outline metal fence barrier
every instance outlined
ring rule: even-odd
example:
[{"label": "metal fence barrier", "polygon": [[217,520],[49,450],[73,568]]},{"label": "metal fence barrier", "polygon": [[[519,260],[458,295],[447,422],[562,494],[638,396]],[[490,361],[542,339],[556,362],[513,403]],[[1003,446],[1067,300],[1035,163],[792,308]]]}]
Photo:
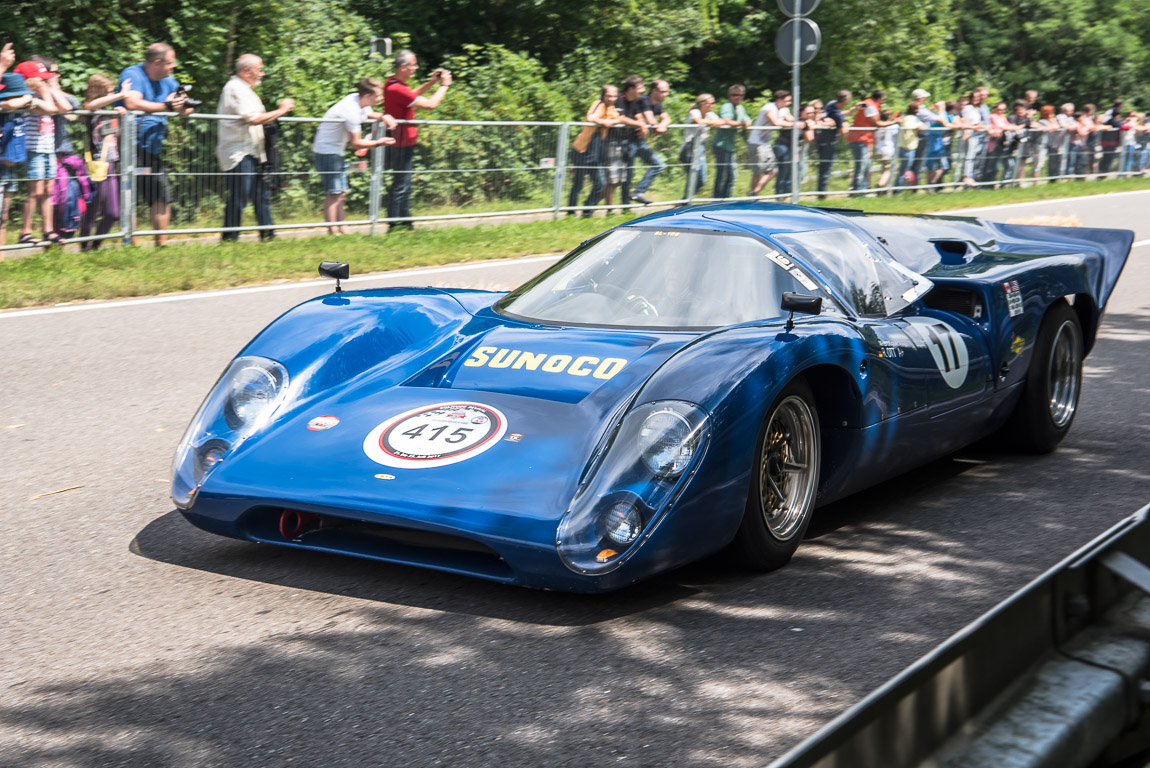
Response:
[{"label": "metal fence barrier", "polygon": [[[797,157],[790,157],[789,129],[757,128],[736,132],[735,151],[724,168],[709,147],[719,129],[711,128],[704,141],[697,141],[699,126],[680,124],[638,142],[629,128],[612,128],[580,154],[573,148],[586,123],[457,121],[413,121],[419,128],[412,188],[413,222],[531,214],[574,215],[641,207],[630,197],[640,191],[662,206],[727,199],[790,200],[792,178],[801,197],[854,196],[942,190],[963,186],[996,187],[1145,173],[1150,159],[1150,132],[1099,130],[1085,137],[1063,130],[1027,130],[1010,141],[981,131],[934,128],[914,132],[914,138],[895,125],[875,141],[861,140],[870,129],[853,129],[845,139],[829,128],[817,130],[814,142],[803,142]],[[319,119],[287,117],[278,120],[277,160],[267,168],[274,225],[258,227],[249,208],[240,228],[223,227],[230,172],[221,171],[215,152],[218,121],[236,117],[195,113],[187,118],[171,116],[162,156],[170,182],[172,213],[166,235],[187,236],[235,231],[323,228],[323,186],[312,162],[311,144]],[[123,152],[88,205],[98,210],[69,240],[83,243],[157,235],[140,192],[151,169],[136,167],[135,152]],[[388,193],[395,178],[387,148],[376,148],[350,156],[345,226],[365,227],[373,234],[397,218],[387,216]],[[0,207],[9,213],[0,250],[27,247],[16,243],[31,184],[19,166],[9,166],[0,188]],[[86,145],[87,122],[95,115],[112,116],[115,112],[80,112],[67,129],[79,156]],[[135,147],[139,113],[119,117],[119,147]],[[106,195],[118,194],[119,218],[109,229]],[[363,135],[382,135],[382,124],[368,123]],[[752,195],[755,181],[763,188]]]}]

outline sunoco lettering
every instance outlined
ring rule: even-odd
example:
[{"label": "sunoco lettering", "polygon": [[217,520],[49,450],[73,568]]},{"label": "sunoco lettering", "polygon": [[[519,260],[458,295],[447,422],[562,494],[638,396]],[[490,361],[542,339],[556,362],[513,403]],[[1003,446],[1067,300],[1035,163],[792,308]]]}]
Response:
[{"label": "sunoco lettering", "polygon": [[526,352],[512,349],[485,346],[475,349],[463,365],[469,367],[482,367],[539,370],[549,373],[567,373],[574,376],[589,376],[606,381],[619,373],[627,364],[626,359],[610,357],[580,356],[574,358],[570,355]]}]

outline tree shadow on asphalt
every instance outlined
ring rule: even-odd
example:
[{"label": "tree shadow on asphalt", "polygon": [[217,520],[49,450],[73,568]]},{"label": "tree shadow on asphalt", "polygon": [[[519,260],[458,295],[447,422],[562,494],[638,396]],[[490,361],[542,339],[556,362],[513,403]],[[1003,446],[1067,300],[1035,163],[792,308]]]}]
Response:
[{"label": "tree shadow on asphalt", "polygon": [[[243,579],[387,603],[552,626],[576,626],[610,621],[684,600],[780,579],[777,574],[756,574],[734,567],[724,552],[609,595],[582,595],[537,591],[411,567],[232,540],[198,531],[173,510],[142,529],[130,546],[135,554],[163,562]],[[1096,428],[1077,423],[1060,451],[1051,456],[1024,455],[1000,448],[993,438],[819,509],[795,560],[800,562],[811,543],[836,534],[849,546],[855,535],[895,521],[913,535],[916,523],[926,530],[945,531],[960,539],[969,536],[965,529],[992,528],[1017,509],[1065,506],[1065,475],[1089,467],[1105,476],[1075,486],[1082,499],[1108,493],[1114,477],[1145,469],[1150,441],[1150,419],[1142,418]],[[1096,353],[1088,359],[1082,409],[1107,409],[1118,393],[1146,388],[1148,362],[1121,348],[1150,339],[1150,318],[1134,315],[1108,315]],[[1109,500],[1130,513],[1144,502],[1135,491]],[[1060,521],[1042,519],[1034,522],[1047,527]],[[1142,398],[1142,408],[1150,408],[1150,397]],[[916,510],[907,521],[907,510]]]},{"label": "tree shadow on asphalt", "polygon": [[[737,766],[765,764],[1099,532],[1143,505],[1150,455],[1150,361],[1133,342],[1150,339],[1150,320],[1108,317],[1107,334],[1090,360],[1080,420],[1059,452],[1042,458],[969,450],[824,508],[790,566],[766,575],[739,573],[713,558],[611,595],[585,596],[537,592],[417,569],[233,541],[197,531],[172,512],[141,530],[131,548],[143,557],[224,576],[367,600],[340,604],[354,620],[342,626],[324,626],[331,603],[310,627],[235,645],[205,636],[203,652],[181,663],[151,664],[145,647],[139,664],[90,680],[74,670],[11,687],[0,705],[0,768],[46,765],[96,766],[431,765],[583,766],[589,764]],[[1116,402],[1134,402],[1121,413],[1109,411]]]}]

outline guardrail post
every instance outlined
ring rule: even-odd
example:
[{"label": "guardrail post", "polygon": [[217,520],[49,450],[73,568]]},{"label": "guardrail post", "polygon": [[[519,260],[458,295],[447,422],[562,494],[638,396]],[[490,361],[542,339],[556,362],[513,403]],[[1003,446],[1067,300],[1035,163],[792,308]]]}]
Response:
[{"label": "guardrail post", "polygon": [[[370,236],[374,236],[377,230],[382,192],[382,175],[384,163],[385,146],[376,146],[371,149],[371,173],[369,199]],[[383,123],[376,120],[371,133],[371,139],[378,139],[383,137]]]},{"label": "guardrail post", "polygon": [[553,190],[553,220],[559,218],[562,202],[567,163],[569,132],[569,123],[562,123],[559,127],[555,163],[555,172]]},{"label": "guardrail post", "polygon": [[136,126],[137,114],[129,111],[122,118],[119,144],[120,172],[119,186],[120,190],[120,224],[123,242],[126,246],[131,244],[135,225],[135,206],[136,140]]}]

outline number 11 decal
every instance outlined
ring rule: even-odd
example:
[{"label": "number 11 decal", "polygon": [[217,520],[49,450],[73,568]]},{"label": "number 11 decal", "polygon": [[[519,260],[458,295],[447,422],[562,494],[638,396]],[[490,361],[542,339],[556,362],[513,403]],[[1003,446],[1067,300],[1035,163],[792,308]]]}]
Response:
[{"label": "number 11 decal", "polygon": [[913,317],[905,319],[914,329],[927,347],[936,365],[946,384],[951,388],[957,389],[965,382],[970,366],[969,353],[964,339],[952,326],[938,319],[925,317]]}]

